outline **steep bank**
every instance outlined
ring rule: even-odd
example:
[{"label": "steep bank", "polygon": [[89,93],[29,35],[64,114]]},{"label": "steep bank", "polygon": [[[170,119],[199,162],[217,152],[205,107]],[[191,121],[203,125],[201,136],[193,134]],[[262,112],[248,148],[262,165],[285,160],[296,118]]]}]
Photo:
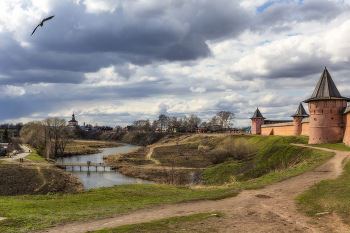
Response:
[{"label": "steep bank", "polygon": [[[303,173],[307,168],[303,164],[321,164],[329,156],[327,152],[292,145],[292,143],[298,143],[307,144],[308,137],[301,136],[291,136],[287,137],[277,136],[260,136],[233,134],[168,134],[156,143],[146,147],[138,149],[128,153],[108,156],[107,164],[125,164],[117,170],[126,175],[154,181],[161,184],[174,184],[178,185],[197,184],[220,185],[246,181],[264,176],[271,173],[291,170],[295,174]],[[286,178],[292,174],[290,173]]]},{"label": "steep bank", "polygon": [[27,163],[23,164],[0,164],[0,169],[1,173],[0,180],[0,196],[30,195],[46,194],[51,193],[74,193],[83,191],[83,185],[77,177],[54,166],[49,164],[36,164]]}]

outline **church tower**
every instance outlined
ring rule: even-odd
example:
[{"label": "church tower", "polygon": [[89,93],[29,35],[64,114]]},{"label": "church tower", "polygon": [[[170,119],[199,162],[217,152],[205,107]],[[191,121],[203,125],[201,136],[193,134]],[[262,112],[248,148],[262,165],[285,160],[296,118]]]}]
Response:
[{"label": "church tower", "polygon": [[302,130],[302,126],[301,122],[304,117],[309,117],[309,116],[306,112],[302,104],[303,103],[300,103],[298,108],[295,114],[290,117],[293,117],[294,133],[294,135],[301,135]]},{"label": "church tower", "polygon": [[341,142],[343,137],[344,131],[345,130],[344,125],[342,112],[347,105],[349,98],[341,96],[330,75],[327,69],[325,68],[315,89],[311,97],[303,102],[308,103],[308,105],[310,116],[309,121],[310,123],[309,144],[326,143]]},{"label": "church tower", "polygon": [[252,118],[251,119],[250,117],[252,126],[251,129],[251,134],[261,134],[261,125],[263,125],[265,120],[265,119],[260,112],[258,108],[257,109],[254,114]]}]

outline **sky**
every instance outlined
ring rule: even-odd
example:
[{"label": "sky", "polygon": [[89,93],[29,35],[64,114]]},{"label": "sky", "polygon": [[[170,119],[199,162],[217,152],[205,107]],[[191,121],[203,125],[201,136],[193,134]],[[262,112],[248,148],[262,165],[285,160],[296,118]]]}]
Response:
[{"label": "sky", "polygon": [[[0,103],[2,107],[0,114],[0,123],[24,123],[49,117],[58,117],[70,120],[73,111],[80,126],[84,123],[93,125],[126,126],[136,120],[145,119],[156,120],[161,113],[173,118],[195,113],[205,122],[220,111],[230,111],[235,113],[234,127],[250,126],[250,119],[258,106],[264,117],[271,119],[291,119],[300,102],[310,98],[324,68],[327,68],[342,96],[350,98],[350,0],[274,0],[82,0],[0,0]],[[52,15],[53,19],[46,21],[31,37],[32,32],[41,20]]]}]

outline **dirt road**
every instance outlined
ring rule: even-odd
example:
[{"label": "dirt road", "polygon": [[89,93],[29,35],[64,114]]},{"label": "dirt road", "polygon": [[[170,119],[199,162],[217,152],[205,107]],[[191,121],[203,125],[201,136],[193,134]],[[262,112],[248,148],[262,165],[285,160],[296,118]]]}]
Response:
[{"label": "dirt road", "polygon": [[322,222],[315,224],[315,219],[307,217],[297,211],[295,203],[295,197],[304,192],[317,182],[326,179],[334,179],[340,175],[343,167],[342,162],[350,153],[350,152],[335,151],[326,149],[321,150],[332,151],[337,154],[325,164],[311,171],[288,180],[270,185],[262,189],[256,190],[246,190],[241,192],[238,196],[217,201],[195,201],[184,203],[161,205],[137,210],[122,214],[114,215],[107,218],[84,221],[48,229],[42,232],[84,232],[130,224],[138,223],[175,216],[181,216],[198,213],[217,211],[227,214],[216,221],[211,221],[204,227],[217,229],[221,232],[333,232],[350,232],[349,226],[343,224],[338,217],[332,214],[322,218]]},{"label": "dirt road", "polygon": [[18,159],[23,158],[30,154],[29,152],[29,148],[23,145],[20,145],[20,146],[25,152],[19,154],[15,156],[13,156],[10,158],[1,158],[0,160],[2,160],[12,162],[17,160]]}]

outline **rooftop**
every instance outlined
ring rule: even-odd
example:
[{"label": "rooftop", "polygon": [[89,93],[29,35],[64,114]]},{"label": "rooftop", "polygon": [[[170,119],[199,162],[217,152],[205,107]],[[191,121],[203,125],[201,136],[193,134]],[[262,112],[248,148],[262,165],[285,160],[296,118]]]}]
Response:
[{"label": "rooftop", "polygon": [[258,108],[257,109],[254,114],[252,118],[249,119],[252,119],[261,118],[265,119],[260,112]]},{"label": "rooftop", "polygon": [[303,117],[307,117],[309,116],[306,112],[302,104],[303,103],[300,103],[298,108],[295,114],[290,117],[295,117],[299,116]]},{"label": "rooftop", "polygon": [[349,101],[350,99],[345,97],[342,97],[332,79],[328,71],[325,66],[325,68],[315,89],[311,97],[303,102],[307,103],[313,101],[329,99],[333,99],[335,100],[340,99]]}]

